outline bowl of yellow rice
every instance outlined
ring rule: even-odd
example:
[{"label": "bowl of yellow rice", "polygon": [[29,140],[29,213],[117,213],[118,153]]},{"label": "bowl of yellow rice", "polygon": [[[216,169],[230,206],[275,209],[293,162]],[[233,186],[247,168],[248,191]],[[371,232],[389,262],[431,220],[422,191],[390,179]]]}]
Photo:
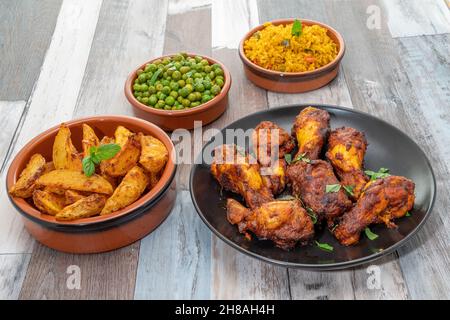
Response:
[{"label": "bowl of yellow rice", "polygon": [[322,23],[310,20],[282,19],[265,23],[249,31],[242,40],[239,47],[239,55],[243,63],[244,71],[248,79],[258,86],[271,91],[290,93],[299,93],[317,89],[331,82],[338,75],[339,67],[345,51],[345,45],[342,36],[330,26]]}]

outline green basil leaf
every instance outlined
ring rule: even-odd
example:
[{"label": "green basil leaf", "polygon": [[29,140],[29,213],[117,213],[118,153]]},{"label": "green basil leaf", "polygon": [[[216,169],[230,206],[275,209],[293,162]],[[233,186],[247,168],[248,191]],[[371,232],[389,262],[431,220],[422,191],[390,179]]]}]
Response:
[{"label": "green basil leaf", "polygon": [[302,23],[297,19],[296,18],[292,26],[291,33],[293,36],[297,36],[297,37],[301,35],[302,31]]},{"label": "green basil leaf", "polygon": [[347,186],[343,186],[344,190],[346,191],[348,195],[353,196],[354,196],[354,195],[353,191],[355,186],[353,185],[349,185]]},{"label": "green basil leaf", "polygon": [[99,146],[95,155],[100,161],[103,160],[107,160],[112,158],[119,152],[121,148],[118,144],[112,143],[108,144],[106,144]]},{"label": "green basil leaf", "polygon": [[378,238],[378,235],[372,232],[369,227],[366,227],[365,229],[365,233],[368,239],[372,241]]},{"label": "green basil leaf", "polygon": [[375,172],[370,170],[366,170],[365,173],[366,175],[370,177],[370,180],[373,180],[385,178],[389,176],[390,176],[388,168],[380,168],[378,172]]},{"label": "green basil leaf", "polygon": [[284,157],[287,164],[291,164],[292,160],[292,155],[290,154],[285,154]]},{"label": "green basil leaf", "polygon": [[91,160],[94,164],[95,165],[99,165],[101,161],[98,156],[97,153],[92,153],[90,154]]},{"label": "green basil leaf", "polygon": [[86,156],[88,157],[84,157],[82,161],[82,166],[84,174],[89,177],[93,175],[95,171],[95,165],[92,160],[90,156]]},{"label": "green basil leaf", "polygon": [[320,243],[317,241],[315,241],[315,242],[317,246],[318,247],[323,250],[329,252],[331,252],[335,249],[332,246],[326,243]]},{"label": "green basil leaf", "polygon": [[341,185],[339,184],[334,184],[330,185],[326,185],[326,193],[335,193],[339,191],[341,187]]}]

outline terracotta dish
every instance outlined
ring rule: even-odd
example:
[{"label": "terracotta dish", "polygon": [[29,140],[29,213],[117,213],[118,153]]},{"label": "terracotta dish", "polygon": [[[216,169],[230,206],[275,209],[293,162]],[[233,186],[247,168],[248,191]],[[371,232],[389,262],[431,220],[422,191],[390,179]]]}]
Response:
[{"label": "terracotta dish", "polygon": [[[248,59],[245,54],[243,48],[244,42],[256,32],[263,29],[264,25],[256,27],[248,32],[241,41],[239,47],[239,55],[243,63],[244,71],[248,79],[258,86],[271,91],[289,93],[299,93],[317,89],[329,83],[337,76],[340,64],[345,52],[345,46],[343,37],[334,29],[327,25],[316,21],[301,19],[302,25],[318,25],[328,30],[327,34],[337,45],[338,49],[338,53],[336,57],[332,62],[313,71],[301,72],[282,72],[265,69],[257,65]],[[273,25],[287,24],[293,23],[295,19],[282,19],[271,21]]]},{"label": "terracotta dish", "polygon": [[[66,122],[72,133],[73,140],[76,148],[81,151],[81,145],[75,144],[82,141],[82,124],[85,123],[92,127],[99,137],[106,135],[111,136],[118,125],[122,125],[133,131],[151,135],[163,142],[170,154],[169,159],[159,181],[153,188],[132,204],[120,210],[108,215],[104,215],[70,221],[57,221],[54,216],[42,214],[24,199],[9,196],[12,203],[21,214],[26,228],[30,234],[43,244],[54,249],[71,253],[93,253],[109,251],[128,245],[142,238],[159,226],[170,213],[176,198],[176,183],[174,178],[176,170],[174,147],[170,139],[165,132],[153,124],[146,121],[130,117],[106,115],[79,119]],[[59,128],[59,124],[42,133],[33,139],[16,155],[9,168],[6,180],[8,190],[15,183],[31,156],[39,152],[49,161],[52,157],[52,145]]]},{"label": "terracotta dish", "polygon": [[[182,110],[163,110],[150,107],[140,102],[133,96],[132,87],[134,81],[137,77],[137,70],[144,68],[148,64],[158,59],[162,59],[172,55],[166,55],[151,60],[143,64],[134,70],[128,77],[125,84],[124,90],[126,98],[134,108],[135,115],[152,122],[165,130],[170,131],[180,128],[190,129],[194,128],[194,121],[202,121],[203,126],[212,122],[222,115],[225,111],[228,105],[228,94],[231,84],[231,76],[228,70],[222,63],[207,56],[201,56],[213,64],[215,63],[220,65],[224,72],[225,83],[220,93],[211,100],[196,107]],[[197,54],[188,53],[188,56],[194,57]]]}]

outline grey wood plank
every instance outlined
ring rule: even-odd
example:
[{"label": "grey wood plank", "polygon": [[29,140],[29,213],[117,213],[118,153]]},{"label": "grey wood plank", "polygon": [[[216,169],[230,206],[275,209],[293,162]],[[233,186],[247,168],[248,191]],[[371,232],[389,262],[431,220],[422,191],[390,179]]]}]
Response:
[{"label": "grey wood plank", "polygon": [[16,300],[19,296],[20,291],[26,272],[27,268],[30,258],[30,254],[5,254],[0,256],[0,299],[5,300]]},{"label": "grey wood plank", "polygon": [[[162,51],[167,1],[104,1],[94,22],[97,26],[90,48],[87,65],[83,67],[84,77],[80,82],[81,86],[77,100],[75,95],[75,109],[70,110],[70,115],[76,118],[89,115],[114,113],[123,114],[132,114],[131,107],[124,98],[123,87],[127,74],[137,65]],[[50,296],[54,298],[100,298],[131,299],[134,295],[135,278],[139,256],[139,241],[137,243],[116,251],[104,254],[84,256],[63,254],[46,248],[39,244],[35,246],[26,280],[23,287],[21,297],[26,298],[32,297],[41,298]],[[70,290],[65,286],[67,275],[64,270],[71,265],[79,265],[83,276],[81,290]],[[42,283],[32,279],[42,279]]]},{"label": "grey wood plank", "polygon": [[[289,269],[291,293],[294,299],[374,299],[382,297],[387,298],[404,299],[408,297],[407,290],[403,282],[403,276],[394,254],[389,257],[372,263],[382,269],[385,276],[380,287],[373,290],[368,289],[366,281],[367,275],[365,271],[369,264],[359,268],[336,272],[326,272],[322,273]],[[283,94],[268,92],[269,107],[274,107],[285,104],[308,103],[321,103],[339,105],[350,107],[353,105],[346,79],[342,66],[340,73],[335,80],[325,87],[310,92],[299,94]],[[323,1],[285,1],[283,6],[277,6],[274,2],[262,0],[258,2],[261,21],[267,21],[287,16],[302,17],[302,12],[308,12],[308,18],[327,23],[332,23],[330,16],[332,12],[328,10],[329,2]],[[343,66],[349,63],[348,59],[344,58]]]},{"label": "grey wood plank", "polygon": [[44,57],[52,36],[62,0],[47,0],[41,1],[25,0],[21,1],[8,0],[0,2],[0,58],[0,100],[27,100],[32,90],[34,84],[38,76]]},{"label": "grey wood plank", "polygon": [[[66,120],[72,115],[86,63],[99,12],[101,1],[97,0],[82,3],[72,0],[65,0],[61,7],[53,35],[36,83],[26,105],[24,115],[20,122],[15,134],[12,146],[9,150],[3,168],[7,168],[12,158],[25,144],[35,136],[51,126]],[[0,205],[3,209],[0,213],[0,253],[31,253],[33,243],[31,238],[24,229],[21,217],[9,202],[5,189],[0,186]]]},{"label": "grey wood plank", "polygon": [[[132,299],[134,292],[134,279],[136,271],[139,252],[139,243],[135,243],[127,247],[112,252],[100,254],[80,255],[64,254],[48,248],[36,243],[20,293],[19,299]],[[80,288],[70,286],[73,282],[71,276],[75,276],[74,270],[80,270]]]},{"label": "grey wood plank", "polygon": [[[12,141],[22,115],[25,107],[25,101],[0,101],[0,122],[2,125],[2,129],[0,132],[0,168],[4,167],[4,162],[6,158],[8,150],[11,146]],[[1,173],[4,169],[0,169]],[[0,189],[3,187],[1,185]]]},{"label": "grey wood plank", "polygon": [[383,0],[382,3],[384,7],[385,15],[388,20],[387,25],[393,38],[404,37],[450,33],[450,12],[444,0]]},{"label": "grey wood plank", "polygon": [[171,214],[159,228],[141,241],[140,254],[136,280],[135,299],[210,299],[211,265],[211,238],[209,230],[197,215],[188,191],[179,191],[176,205]]},{"label": "grey wood plank", "polygon": [[144,62],[149,60],[153,57],[159,56],[162,52],[168,1],[122,0],[104,1],[89,59],[74,115],[80,117],[96,114],[120,114],[133,115],[132,107],[125,98],[123,88],[128,74],[135,68]]},{"label": "grey wood plank", "polygon": [[[232,248],[216,237],[212,235],[212,274],[211,293],[213,299],[290,299],[287,269],[270,265],[244,255]],[[218,59],[228,67],[232,78],[232,85],[229,95],[229,106],[224,115],[206,128],[205,130],[213,128],[221,129],[231,122],[253,112],[267,108],[267,100],[266,91],[259,88],[250,83],[244,76],[242,65],[238,58],[237,50],[233,48],[239,41],[242,34],[230,32],[227,36],[227,43],[221,44],[213,43],[213,47],[220,47],[213,50],[213,57]],[[229,20],[238,25],[247,29],[256,22],[257,12],[256,2],[250,1],[245,1],[235,5],[235,1],[212,2],[212,27],[214,38],[219,34],[224,34],[230,30]]]},{"label": "grey wood plank", "polygon": [[[448,159],[442,151],[442,142],[443,136],[433,130],[442,130],[442,126],[436,126],[435,121],[430,121],[428,117],[430,105],[424,103],[424,98],[430,91],[415,88],[415,80],[405,62],[405,55],[401,54],[398,48],[400,41],[392,38],[384,21],[381,30],[368,30],[365,26],[365,17],[363,13],[368,5],[374,1],[357,1],[349,3],[334,4],[329,7],[330,12],[340,9],[340,16],[333,22],[343,34],[348,46],[347,59],[352,62],[344,65],[344,71],[354,105],[359,109],[378,116],[392,123],[412,137],[423,149],[428,156],[435,171],[439,190],[433,213],[422,229],[409,243],[399,250],[400,263],[411,298],[448,298],[450,290],[450,279],[447,269],[450,259],[448,248],[449,240],[448,230],[450,217],[446,214],[450,203],[447,195],[450,191],[448,179],[449,172]],[[430,83],[445,80],[446,76],[438,78],[434,73],[421,74],[431,79]],[[414,53],[410,52],[408,59],[414,59]],[[445,99],[445,95],[435,99]],[[434,89],[435,94],[440,91]]]}]

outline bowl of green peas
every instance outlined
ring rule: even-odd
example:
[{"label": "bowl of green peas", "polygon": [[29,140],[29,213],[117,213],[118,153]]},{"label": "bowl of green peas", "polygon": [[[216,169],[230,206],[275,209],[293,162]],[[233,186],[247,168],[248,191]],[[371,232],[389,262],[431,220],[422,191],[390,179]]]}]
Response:
[{"label": "bowl of green peas", "polygon": [[223,114],[228,105],[228,94],[231,84],[231,77],[229,72],[223,64],[209,57],[186,53],[178,53],[160,57],[145,63],[133,71],[126,80],[124,91],[127,99],[134,108],[136,116],[140,117],[152,122],[167,131],[172,131],[179,128],[192,129],[195,121],[202,121],[203,126],[215,120]]}]

